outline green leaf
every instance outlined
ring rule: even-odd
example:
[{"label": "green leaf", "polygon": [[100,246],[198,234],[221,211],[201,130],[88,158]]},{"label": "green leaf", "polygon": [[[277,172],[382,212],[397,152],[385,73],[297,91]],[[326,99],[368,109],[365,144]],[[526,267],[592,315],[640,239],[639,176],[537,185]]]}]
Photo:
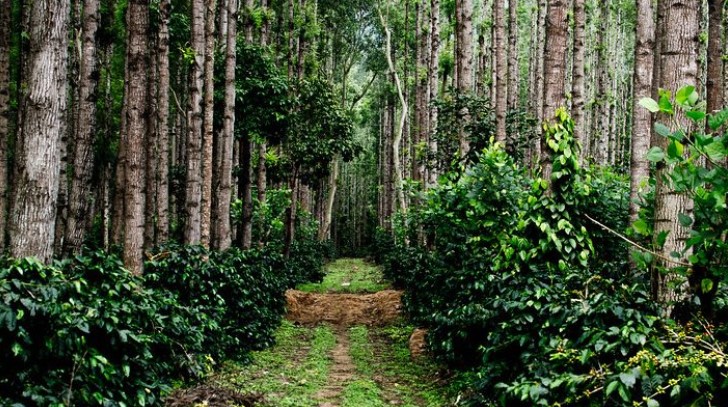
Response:
[{"label": "green leaf", "polygon": [[606,396],[608,396],[616,390],[619,385],[620,387],[620,382],[618,381],[612,381],[607,387],[605,393]]},{"label": "green leaf", "polygon": [[728,151],[727,153],[726,149],[720,141],[714,141],[706,146],[705,147],[705,153],[712,161],[717,162],[724,160],[726,158]]},{"label": "green leaf", "polygon": [[669,115],[671,115],[674,113],[673,106],[669,98],[669,94],[663,94],[660,98],[658,103],[660,108],[660,111]]},{"label": "green leaf", "polygon": [[685,115],[696,123],[701,121],[706,118],[706,113],[696,110],[692,110],[694,111],[689,111],[685,113]]},{"label": "green leaf", "polygon": [[646,401],[647,407],[658,407],[660,406],[659,402],[654,399],[651,398]]},{"label": "green leaf", "polygon": [[639,374],[639,370],[638,368],[636,373],[634,369],[633,371],[619,374],[620,381],[626,386],[629,388],[633,387],[636,382],[638,372]]},{"label": "green leaf", "polygon": [[714,286],[714,283],[712,279],[706,279],[708,278],[701,280],[701,288],[703,292],[703,293],[707,293],[711,292]]},{"label": "green leaf", "polygon": [[673,140],[668,146],[667,153],[668,157],[672,159],[677,159],[682,158],[684,151],[684,145],[681,143],[677,141]]},{"label": "green leaf", "polygon": [[636,233],[640,234],[641,235],[645,235],[645,236],[650,234],[649,226],[646,221],[642,219],[638,219],[638,220],[634,222],[632,226]]},{"label": "green leaf", "polygon": [[656,113],[660,111],[660,109],[659,105],[654,99],[650,98],[643,98],[639,101],[639,105],[645,108],[651,112]]},{"label": "green leaf", "polygon": [[665,159],[665,154],[661,148],[657,147],[653,147],[648,153],[647,155],[647,159],[652,162],[659,162]]},{"label": "green leaf", "polygon": [[689,227],[691,226],[693,222],[691,217],[685,214],[679,212],[678,217],[679,223],[684,227]]},{"label": "green leaf", "polygon": [[728,121],[728,109],[724,109],[724,110],[708,116],[708,124],[711,130],[716,130],[725,124],[726,121]]},{"label": "green leaf", "polygon": [[690,101],[694,99],[693,104],[698,98],[691,96],[695,93],[695,87],[691,85],[682,87],[676,94],[675,100],[678,104],[683,105]]},{"label": "green leaf", "polygon": [[656,132],[660,135],[664,137],[669,137],[672,133],[668,126],[660,122],[656,122],[654,127]]}]

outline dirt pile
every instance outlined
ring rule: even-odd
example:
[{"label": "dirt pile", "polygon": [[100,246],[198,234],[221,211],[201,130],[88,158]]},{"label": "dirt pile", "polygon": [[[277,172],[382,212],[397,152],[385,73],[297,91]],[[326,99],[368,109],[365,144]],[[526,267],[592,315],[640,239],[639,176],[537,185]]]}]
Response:
[{"label": "dirt pile", "polygon": [[228,407],[233,405],[245,407],[264,406],[264,397],[259,394],[245,394],[229,389],[208,385],[203,385],[189,389],[174,391],[165,401],[165,407],[194,407],[203,405],[209,407]]},{"label": "dirt pile", "polygon": [[382,291],[372,294],[326,294],[308,293],[290,289],[286,294],[288,311],[286,318],[294,322],[308,325],[326,322],[334,325],[347,326],[358,325],[381,326],[393,323],[400,316],[401,300],[402,292],[390,290]]}]

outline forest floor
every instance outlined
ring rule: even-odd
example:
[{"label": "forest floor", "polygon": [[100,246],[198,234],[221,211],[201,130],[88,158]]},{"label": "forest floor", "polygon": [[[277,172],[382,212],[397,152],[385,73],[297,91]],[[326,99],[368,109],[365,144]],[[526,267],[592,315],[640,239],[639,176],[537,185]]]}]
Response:
[{"label": "forest floor", "polygon": [[441,377],[436,366],[425,357],[411,357],[409,340],[414,328],[406,325],[399,315],[401,293],[390,289],[378,268],[359,259],[341,259],[328,265],[325,280],[319,284],[308,284],[287,292],[288,312],[286,319],[276,333],[276,346],[253,354],[248,364],[226,363],[214,377],[197,390],[188,390],[187,399],[195,402],[175,405],[206,406],[325,407],[378,407],[382,406],[435,407],[453,405],[450,401],[452,393],[446,380]]}]

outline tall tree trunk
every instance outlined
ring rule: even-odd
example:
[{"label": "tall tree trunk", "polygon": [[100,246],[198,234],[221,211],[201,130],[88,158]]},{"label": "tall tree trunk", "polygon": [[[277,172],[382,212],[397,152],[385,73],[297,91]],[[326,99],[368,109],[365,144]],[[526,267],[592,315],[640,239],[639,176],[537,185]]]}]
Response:
[{"label": "tall tree trunk", "polygon": [[518,106],[520,78],[519,71],[518,27],[518,0],[509,0],[509,61],[508,66],[509,70],[508,77],[508,109],[515,110]]},{"label": "tall tree trunk", "polygon": [[232,242],[230,212],[232,193],[232,172],[235,114],[235,101],[236,55],[237,21],[238,11],[237,0],[226,0],[227,8],[227,13],[229,20],[226,41],[225,70],[225,100],[223,130],[221,139],[220,158],[221,165],[218,192],[216,202],[217,206],[215,220],[217,224],[216,233],[217,249],[224,250],[229,248]]},{"label": "tall tree trunk", "polygon": [[[456,60],[457,72],[457,79],[456,88],[461,95],[468,95],[472,93],[473,89],[473,52],[472,47],[473,29],[472,25],[473,7],[473,0],[456,0],[456,6],[457,22],[456,26],[457,48]],[[460,114],[464,119],[462,120],[458,130],[459,136],[459,154],[461,158],[465,157],[470,151],[470,141],[463,125],[470,120],[470,115],[466,108],[461,110]]]},{"label": "tall tree trunk", "polygon": [[[544,85],[543,108],[544,120],[549,122],[554,119],[556,111],[559,107],[564,107],[566,103],[565,86],[566,60],[568,21],[568,9],[566,0],[548,0],[544,64]],[[551,152],[546,142],[545,135],[541,140],[541,162],[543,178],[547,180],[551,179]]]},{"label": "tall tree trunk", "polygon": [[126,152],[125,191],[124,247],[123,252],[125,265],[134,273],[139,275],[142,271],[143,263],[145,207],[145,141],[147,118],[147,103],[148,87],[147,83],[148,67],[148,39],[147,32],[149,25],[149,0],[131,0],[127,13],[128,41],[127,53],[128,67],[126,78],[129,93],[127,99],[127,136],[128,144]]},{"label": "tall tree trunk", "polygon": [[400,146],[408,114],[408,103],[404,95],[402,82],[400,80],[392,54],[392,34],[385,20],[381,10],[379,10],[379,17],[386,34],[385,48],[385,52],[390,74],[392,75],[394,83],[401,106],[401,111],[399,123],[393,137],[392,146],[394,181],[394,186],[400,210],[404,212],[407,208],[403,186],[401,162],[400,161]]},{"label": "tall tree trunk", "polygon": [[201,244],[201,226],[202,216],[201,212],[202,200],[203,122],[203,96],[205,57],[205,7],[204,0],[192,0],[191,9],[192,16],[191,23],[191,45],[194,52],[194,60],[191,65],[187,115],[188,129],[186,152],[187,156],[186,216],[186,220],[184,241],[188,244]]},{"label": "tall tree trunk", "polygon": [[170,87],[169,36],[169,24],[171,5],[169,0],[161,0],[159,6],[159,23],[157,61],[157,68],[159,72],[157,120],[157,129],[159,140],[159,165],[156,192],[157,228],[157,243],[166,242],[169,238],[169,210],[170,206],[169,197],[170,140],[169,133]]},{"label": "tall tree trunk", "polygon": [[[654,240],[667,231],[667,239],[659,251],[664,259],[658,259],[651,277],[653,298],[664,306],[664,314],[670,314],[672,302],[681,300],[685,297],[686,285],[684,277],[672,272],[662,272],[660,268],[671,268],[676,265],[664,258],[670,258],[673,252],[683,253],[685,246],[685,242],[690,236],[690,227],[684,227],[677,220],[679,214],[692,215],[693,201],[689,196],[673,191],[666,179],[672,169],[671,165],[659,165],[656,174]],[[698,71],[697,60],[699,25],[699,0],[664,0],[659,3],[657,25],[663,27],[664,31],[660,39],[660,74],[657,78],[659,88],[674,90],[686,85],[698,85]],[[684,118],[678,118],[680,127],[690,130],[690,122]],[[668,145],[668,139],[661,137],[657,139],[659,146],[666,150]],[[663,122],[670,123],[670,118],[662,117]]]},{"label": "tall tree trunk", "polygon": [[723,41],[722,37],[723,31],[723,1],[715,0],[708,0],[709,10],[709,30],[707,56],[708,60],[707,67],[707,80],[706,84],[707,106],[707,111],[712,112],[723,108]]},{"label": "tall tree trunk", "polygon": [[253,43],[254,25],[255,23],[253,17],[254,10],[255,4],[254,0],[245,0],[245,31],[244,31],[246,43],[251,44]]},{"label": "tall tree trunk", "polygon": [[607,33],[610,28],[609,19],[609,3],[603,2],[600,7],[600,32],[603,34],[598,36],[597,55],[597,89],[596,100],[594,104],[594,146],[593,150],[594,158],[597,164],[604,165],[608,165],[609,121],[609,71],[608,67],[610,60],[608,51],[609,45]]},{"label": "tall tree trunk", "polygon": [[202,172],[200,241],[203,246],[210,247],[212,218],[213,151],[214,143],[214,71],[215,17],[216,11],[215,0],[207,0],[205,27],[204,81],[204,109],[202,152]]},{"label": "tall tree trunk", "polygon": [[34,256],[44,262],[50,261],[53,255],[55,223],[60,175],[60,145],[65,129],[67,94],[68,22],[70,17],[69,0],[59,0],[52,2],[33,2],[28,5],[28,24],[26,28],[29,45],[26,64],[23,70],[23,76],[26,87],[20,106],[20,130],[16,150],[16,174],[12,212],[9,225],[11,255],[15,257]]},{"label": "tall tree trunk", "polygon": [[505,13],[505,6],[506,0],[497,0],[493,2],[494,14],[495,65],[496,86],[495,99],[496,127],[496,142],[506,143],[506,122],[508,81],[507,80],[508,75],[507,58]]},{"label": "tall tree trunk", "polygon": [[267,46],[269,43],[269,38],[271,25],[270,24],[270,19],[268,7],[268,0],[261,0],[261,10],[263,14],[263,22],[261,26],[260,41],[261,46]]},{"label": "tall tree trunk", "polygon": [[332,171],[329,178],[328,195],[325,206],[323,209],[323,217],[319,231],[318,237],[319,241],[330,239],[330,233],[333,215],[333,209],[338,188],[340,165],[341,157],[335,157],[332,164]]},{"label": "tall tree trunk", "polygon": [[0,0],[0,250],[5,249],[8,205],[9,179],[8,168],[8,139],[10,132],[9,120],[10,116],[10,57],[11,35],[11,9],[12,5],[10,0]]},{"label": "tall tree trunk", "polygon": [[[429,110],[429,150],[430,154],[435,155],[438,149],[438,145],[436,137],[438,122],[438,109],[435,103],[439,96],[439,60],[440,44],[440,0],[431,0],[431,19],[430,23],[431,35],[431,41],[430,58],[428,70],[429,82],[428,86],[429,90],[429,98],[430,103]],[[433,186],[437,183],[438,173],[435,163],[429,163],[428,176],[428,185]]]},{"label": "tall tree trunk", "polygon": [[[586,57],[585,53],[586,27],[586,17],[585,0],[574,0],[574,11],[573,58],[572,107],[571,112],[574,123],[574,136],[577,141],[583,148],[586,146],[584,138],[585,132],[585,117],[584,113],[585,101],[585,63]],[[580,158],[584,156],[584,150],[580,154]]]},{"label": "tall tree trunk", "polygon": [[649,163],[647,159],[647,154],[650,145],[652,122],[652,114],[638,104],[640,99],[651,96],[653,78],[655,30],[654,15],[651,0],[637,0],[637,15],[633,98],[634,103],[631,146],[630,189],[630,219],[632,223],[637,220],[640,207],[637,203],[641,191],[646,188],[649,177]]}]

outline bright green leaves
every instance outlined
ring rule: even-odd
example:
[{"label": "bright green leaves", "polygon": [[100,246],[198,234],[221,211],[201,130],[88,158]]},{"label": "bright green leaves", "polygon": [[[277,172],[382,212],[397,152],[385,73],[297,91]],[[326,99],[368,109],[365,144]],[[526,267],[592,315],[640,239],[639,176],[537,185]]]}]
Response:
[{"label": "bright green leaves", "polygon": [[656,113],[660,111],[660,107],[659,105],[654,99],[650,98],[643,98],[639,101],[639,105],[645,108],[651,112]]},{"label": "bright green leaves", "polygon": [[649,150],[647,157],[648,160],[652,162],[659,162],[665,159],[665,154],[663,150],[659,147],[654,147]]}]

